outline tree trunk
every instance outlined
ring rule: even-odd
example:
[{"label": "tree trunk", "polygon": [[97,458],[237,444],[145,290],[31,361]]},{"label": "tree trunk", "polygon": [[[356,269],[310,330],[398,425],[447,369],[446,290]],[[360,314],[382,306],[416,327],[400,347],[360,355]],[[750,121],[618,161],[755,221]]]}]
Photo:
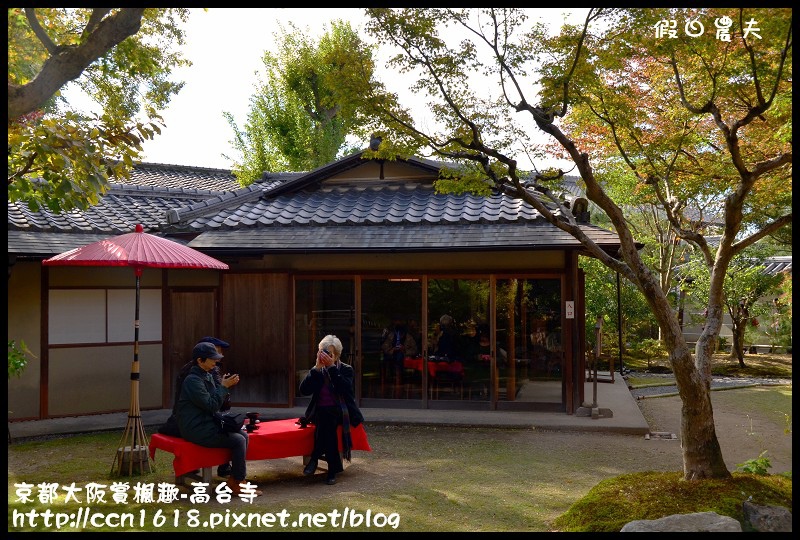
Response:
[{"label": "tree trunk", "polygon": [[745,329],[746,323],[738,323],[733,320],[732,327],[732,332],[733,344],[731,352],[730,359],[737,359],[741,368],[746,368],[743,357],[744,339]]},{"label": "tree trunk", "polygon": [[[709,384],[700,381],[695,377],[690,377],[687,381],[678,386],[682,401],[681,426],[681,437],[683,454],[684,480],[697,480],[709,478],[728,478],[730,474],[722,457],[722,453],[715,431]],[[689,357],[678,362],[691,361]]]},{"label": "tree trunk", "polygon": [[643,271],[644,265],[639,261],[638,276],[643,286],[642,290],[652,309],[666,342],[670,362],[682,402],[681,417],[681,437],[685,480],[698,480],[708,478],[729,478],[730,474],[724,461],[716,434],[710,395],[711,363],[714,348],[721,326],[721,311],[719,303],[711,306],[704,331],[699,338],[693,355],[684,338],[680,324],[672,309],[666,296],[651,276]]},{"label": "tree trunk", "polygon": [[681,439],[685,480],[696,480],[708,478],[729,478],[730,474],[724,461],[716,434],[710,394],[710,372],[711,358],[715,336],[711,339],[701,336],[696,349],[694,360],[688,347],[682,338],[679,343],[673,343],[670,348],[670,360],[682,402],[681,415]]},{"label": "tree trunk", "polygon": [[[682,402],[681,435],[685,480],[695,480],[710,478],[730,478],[731,474],[726,467],[716,434],[710,397],[711,361],[715,343],[722,325],[721,297],[722,293],[720,274],[712,271],[712,284],[710,292],[709,312],[704,329],[697,343],[694,358],[687,344],[678,318],[673,310],[666,292],[661,288],[658,280],[642,261],[621,209],[610,201],[600,187],[588,162],[588,155],[571,152],[581,175],[586,183],[588,198],[600,206],[609,217],[616,228],[620,239],[620,253],[628,267],[614,268],[613,261],[597,249],[594,253],[604,263],[619,271],[638,286],[647,301],[662,332],[673,372]],[[574,150],[574,144],[549,124],[544,131],[554,135],[569,150]],[[717,262],[723,269],[729,260],[723,259]],[[552,224],[562,225],[555,219]]]}]

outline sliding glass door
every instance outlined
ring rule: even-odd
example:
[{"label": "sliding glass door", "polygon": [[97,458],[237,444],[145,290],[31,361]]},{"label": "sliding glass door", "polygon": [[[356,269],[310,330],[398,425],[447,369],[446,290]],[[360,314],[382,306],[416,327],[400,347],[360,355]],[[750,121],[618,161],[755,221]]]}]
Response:
[{"label": "sliding glass door", "polygon": [[361,282],[361,306],[362,310],[361,347],[363,361],[362,378],[362,397],[367,398],[402,400],[421,400],[423,393],[422,363],[423,337],[420,326],[421,315],[422,287],[420,278],[363,278]]},{"label": "sliding glass door", "polygon": [[321,280],[317,279],[297,279],[295,283],[295,312],[294,316],[295,350],[296,365],[294,390],[295,396],[299,397],[299,383],[315,362],[319,342],[325,335],[332,334],[337,336],[343,343],[342,361],[352,365],[355,361],[355,334],[356,324],[354,284],[352,279]]},{"label": "sliding glass door", "polygon": [[497,346],[496,387],[498,401],[519,402],[562,403],[562,379],[564,360],[562,345],[561,299],[562,278],[498,279],[496,286],[496,319],[497,323],[496,342]]},{"label": "sliding glass door", "polygon": [[428,338],[427,342],[429,385],[431,401],[450,400],[488,402],[490,398],[491,378],[491,357],[488,353],[488,347],[481,347],[481,334],[488,337],[490,330],[489,310],[490,290],[490,281],[486,279],[437,278],[428,280]]}]

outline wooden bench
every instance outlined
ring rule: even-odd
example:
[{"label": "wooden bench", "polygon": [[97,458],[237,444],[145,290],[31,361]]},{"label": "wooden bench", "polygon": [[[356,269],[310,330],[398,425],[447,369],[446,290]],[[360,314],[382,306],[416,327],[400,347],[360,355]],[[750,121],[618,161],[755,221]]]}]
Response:
[{"label": "wooden bench", "polygon": [[[254,460],[277,459],[302,456],[304,465],[308,462],[309,457],[313,450],[315,429],[312,423],[304,428],[297,424],[297,418],[262,422],[255,431],[248,433],[249,441],[246,459],[250,461]],[[155,460],[156,450],[161,450],[174,455],[173,466],[176,485],[185,485],[188,479],[211,483],[214,468],[231,460],[231,450],[226,448],[210,448],[194,444],[183,439],[156,433],[150,439],[149,449],[150,457]],[[363,424],[351,429],[354,450],[371,451]],[[341,448],[341,425],[339,428]]]}]

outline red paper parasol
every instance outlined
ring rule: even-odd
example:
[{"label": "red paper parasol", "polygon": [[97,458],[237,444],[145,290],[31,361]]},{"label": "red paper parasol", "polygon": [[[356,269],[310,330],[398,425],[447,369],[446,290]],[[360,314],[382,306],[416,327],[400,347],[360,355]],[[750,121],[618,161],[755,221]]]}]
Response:
[{"label": "red paper parasol", "polygon": [[128,419],[120,446],[112,464],[112,473],[116,466],[119,474],[123,474],[123,464],[126,465],[128,476],[134,472],[146,472],[151,470],[148,448],[149,443],[141,421],[138,386],[139,382],[139,327],[140,279],[144,268],[175,268],[228,270],[228,265],[200,252],[176,242],[144,232],[141,224],[137,224],[135,232],[121,235],[76,248],[43,261],[44,266],[122,266],[134,268],[136,280],[136,292],[134,334],[134,353],[131,371],[131,399]]}]

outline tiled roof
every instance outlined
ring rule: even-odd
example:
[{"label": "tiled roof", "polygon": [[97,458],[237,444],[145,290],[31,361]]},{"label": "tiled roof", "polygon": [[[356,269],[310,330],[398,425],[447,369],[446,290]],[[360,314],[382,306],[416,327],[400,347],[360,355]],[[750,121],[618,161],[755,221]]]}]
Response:
[{"label": "tiled roof", "polygon": [[542,220],[540,214],[526,203],[500,194],[484,197],[467,194],[436,194],[430,185],[412,184],[398,186],[322,187],[318,190],[280,195],[272,199],[266,194],[262,197],[246,199],[213,212],[207,212],[188,223],[191,230],[230,229],[245,227],[257,227],[313,225],[412,224],[513,222],[519,220]]},{"label": "tiled roof", "polygon": [[30,231],[8,230],[7,252],[9,256],[48,257],[71,250],[78,247],[108,238],[110,234],[102,233],[75,233]]},{"label": "tiled roof", "polygon": [[8,230],[75,233],[79,232],[117,234],[132,231],[137,223],[141,223],[147,232],[161,230],[166,222],[166,214],[168,210],[202,202],[217,194],[206,190],[166,189],[138,186],[122,186],[117,184],[113,186],[97,205],[91,207],[85,211],[73,211],[56,214],[46,209],[41,209],[37,212],[32,212],[26,204],[8,202]]},{"label": "tiled roof", "polygon": [[780,273],[792,273],[792,255],[787,256],[775,256],[766,258],[762,264],[764,267],[764,273],[771,275],[774,275]]},{"label": "tiled roof", "polygon": [[147,232],[162,230],[167,222],[166,217],[168,211],[188,206],[201,204],[205,201],[242,188],[230,171],[172,165],[165,165],[144,163],[136,166],[124,184],[112,183],[109,190],[99,203],[85,211],[74,211],[55,214],[45,208],[33,213],[26,204],[8,202],[8,229],[24,231],[113,234],[129,232],[140,222]]},{"label": "tiled roof", "polygon": [[[392,183],[365,181],[329,185],[324,182],[328,175],[340,173],[360,164],[360,158],[355,155],[307,173],[267,174],[257,183],[242,189],[229,171],[171,165],[137,164],[127,184],[113,184],[100,203],[87,210],[55,214],[44,209],[34,213],[23,203],[8,203],[9,253],[24,254],[58,254],[66,244],[82,245],[96,240],[95,235],[107,236],[130,232],[140,222],[147,232],[169,235],[183,235],[186,241],[199,234],[194,248],[235,249],[258,244],[263,250],[289,250],[300,246],[320,250],[345,242],[348,249],[355,251],[404,248],[449,250],[454,247],[484,249],[578,247],[577,241],[545,221],[536,210],[520,200],[500,194],[482,197],[465,194],[437,194],[429,182]],[[596,239],[609,248],[618,245],[618,237],[601,229],[587,225],[587,230],[603,231]],[[431,163],[408,160],[413,166],[433,170]]]},{"label": "tiled roof", "polygon": [[164,164],[140,163],[133,170],[130,179],[122,182],[126,185],[148,186],[161,189],[223,191],[233,191],[242,187],[230,170]]}]

